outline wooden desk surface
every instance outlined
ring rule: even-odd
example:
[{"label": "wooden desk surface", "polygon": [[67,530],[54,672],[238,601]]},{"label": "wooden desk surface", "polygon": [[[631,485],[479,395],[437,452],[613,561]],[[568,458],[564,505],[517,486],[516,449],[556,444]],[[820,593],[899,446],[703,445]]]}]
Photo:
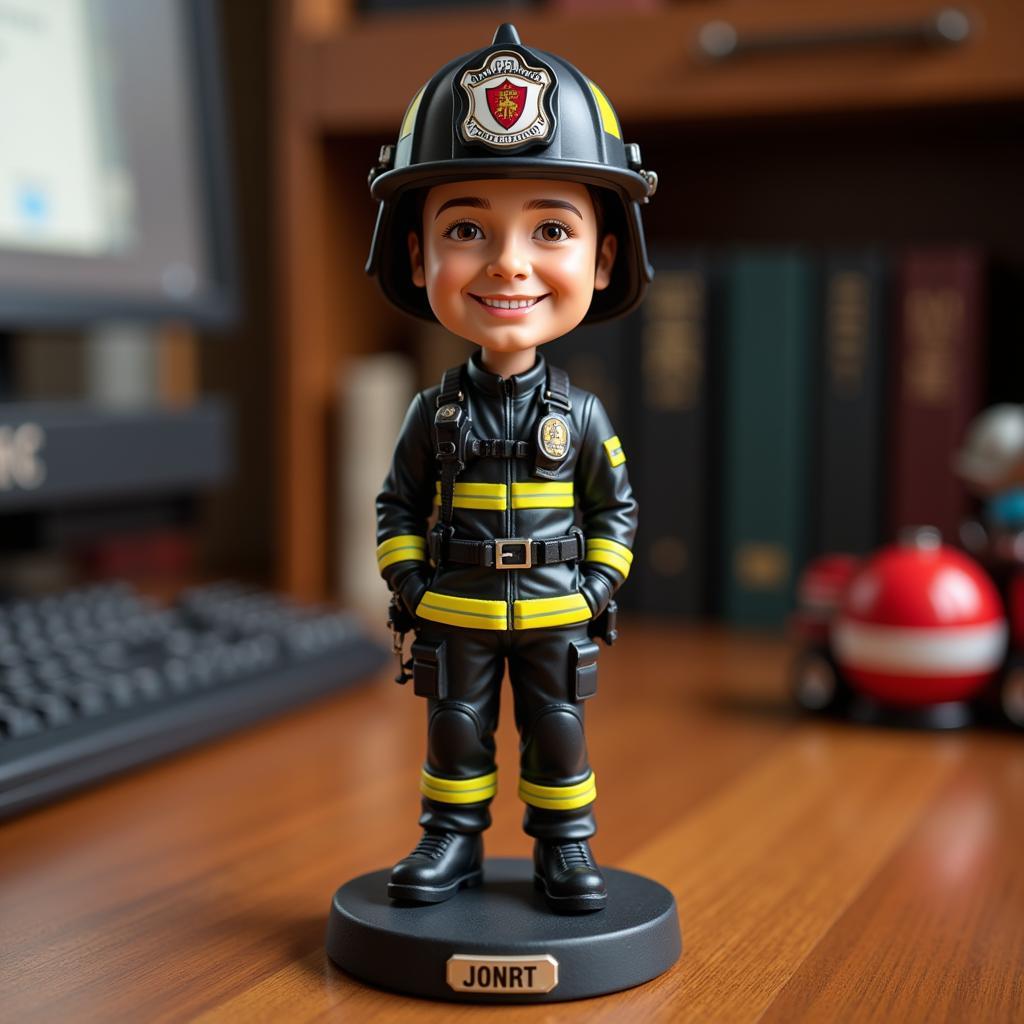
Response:
[{"label": "wooden desk surface", "polygon": [[[589,707],[588,737],[599,784],[597,857],[610,864],[649,874],[673,889],[681,912],[685,951],[675,969],[641,989],[580,1003],[485,1009],[415,1001],[364,987],[327,964],[322,944],[330,895],[340,882],[403,856],[417,839],[417,777],[423,746],[422,708],[410,690],[380,681],[140,772],[0,828],[0,1019],[13,1021],[267,1020],[452,1021],[467,1019],[629,1021],[1007,1021],[1024,1019],[1024,736],[969,733],[942,736],[881,731],[800,719],[788,710],[783,683],[787,651],[779,641],[629,624],[621,644],[602,652],[601,694]],[[487,849],[494,855],[528,855],[516,794],[515,740],[508,714],[500,732],[501,787]]]}]

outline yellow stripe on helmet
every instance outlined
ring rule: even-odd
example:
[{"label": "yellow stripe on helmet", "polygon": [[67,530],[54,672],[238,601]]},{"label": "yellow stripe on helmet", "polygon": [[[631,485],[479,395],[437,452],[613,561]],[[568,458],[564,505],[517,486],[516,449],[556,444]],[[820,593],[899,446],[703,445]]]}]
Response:
[{"label": "yellow stripe on helmet", "polygon": [[617,138],[621,139],[621,132],[616,114],[609,101],[601,89],[592,81],[588,79],[587,82],[597,103],[601,116],[603,130]]},{"label": "yellow stripe on helmet", "polygon": [[399,140],[412,133],[416,115],[418,111],[425,87],[424,85],[416,94],[408,107],[404,116],[399,134]]}]

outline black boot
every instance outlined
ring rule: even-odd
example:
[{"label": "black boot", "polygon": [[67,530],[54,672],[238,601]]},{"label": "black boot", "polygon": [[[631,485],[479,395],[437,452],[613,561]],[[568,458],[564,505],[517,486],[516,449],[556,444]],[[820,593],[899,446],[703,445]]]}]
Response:
[{"label": "black boot", "polygon": [[427,829],[414,851],[396,864],[391,874],[387,892],[391,899],[423,903],[440,903],[456,894],[459,889],[479,885],[482,879],[483,844],[480,833],[465,834],[431,829]]},{"label": "black boot", "polygon": [[537,839],[534,848],[535,885],[544,891],[550,908],[559,914],[603,909],[607,901],[607,892],[603,877],[594,861],[587,840],[545,840]]}]

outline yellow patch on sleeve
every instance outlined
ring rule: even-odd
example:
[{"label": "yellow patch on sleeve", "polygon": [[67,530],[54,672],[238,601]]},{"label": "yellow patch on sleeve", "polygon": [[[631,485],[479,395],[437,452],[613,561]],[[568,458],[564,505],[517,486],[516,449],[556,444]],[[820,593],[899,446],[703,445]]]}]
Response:
[{"label": "yellow patch on sleeve", "polygon": [[626,461],[626,457],[623,450],[618,436],[614,436],[602,443],[611,465],[614,468],[620,465]]}]

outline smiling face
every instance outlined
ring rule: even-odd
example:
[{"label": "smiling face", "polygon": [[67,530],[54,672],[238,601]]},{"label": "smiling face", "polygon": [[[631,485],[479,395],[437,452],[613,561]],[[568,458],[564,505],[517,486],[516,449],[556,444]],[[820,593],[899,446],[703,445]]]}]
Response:
[{"label": "smiling face", "polygon": [[429,304],[443,327],[493,353],[520,353],[566,334],[581,322],[589,309],[594,291],[608,286],[616,248],[616,236],[608,234],[599,243],[597,217],[588,189],[579,183],[523,179],[461,181],[432,188],[425,199],[422,240],[410,231],[409,244],[413,283],[426,288]]}]

